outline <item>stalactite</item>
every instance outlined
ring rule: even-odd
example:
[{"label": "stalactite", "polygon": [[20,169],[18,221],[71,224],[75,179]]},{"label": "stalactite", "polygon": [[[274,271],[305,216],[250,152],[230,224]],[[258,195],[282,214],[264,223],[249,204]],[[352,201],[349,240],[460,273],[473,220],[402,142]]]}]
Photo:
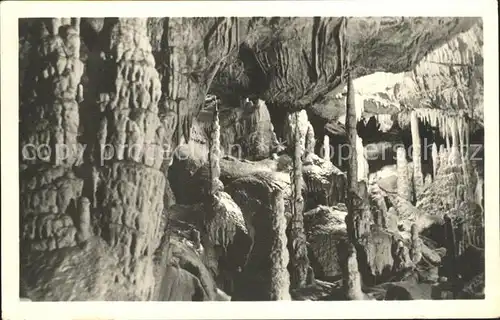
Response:
[{"label": "stalactite", "polygon": [[438,124],[438,111],[436,109],[432,109],[431,112],[431,120],[430,122],[431,126],[436,127]]},{"label": "stalactite", "polygon": [[450,161],[449,161],[452,166],[459,166],[461,162],[461,157],[459,149],[459,143],[457,123],[456,118],[450,118],[449,121],[451,137],[451,144],[450,157]]},{"label": "stalactite", "polygon": [[440,165],[439,160],[438,148],[435,142],[432,145],[432,154],[433,172],[433,179],[436,179],[438,171]]},{"label": "stalactite", "polygon": [[272,229],[273,233],[271,237],[271,243],[272,261],[270,285],[271,283],[270,296],[270,300],[291,300],[289,291],[290,287],[290,276],[288,272],[287,267],[289,260],[289,254],[287,248],[286,225],[287,223],[285,215],[285,201],[282,191],[276,190],[272,195],[272,206],[273,210],[272,217]]},{"label": "stalactite", "polygon": [[406,150],[402,147],[398,147],[396,151],[397,171],[397,191],[398,195],[407,200],[411,201],[412,197],[411,188],[411,184],[409,179],[408,168],[408,164],[406,158]]},{"label": "stalactite", "polygon": [[293,184],[292,188],[293,196],[292,212],[290,238],[291,244],[291,284],[292,288],[300,288],[305,286],[307,281],[307,275],[309,268],[309,261],[307,253],[307,249],[306,238],[304,230],[302,187],[303,182],[302,171],[302,149],[301,136],[299,122],[299,113],[297,112],[293,115],[295,119],[294,136],[294,144],[293,167],[291,180]]},{"label": "stalactite", "polygon": [[465,130],[465,122],[463,118],[458,118],[458,125],[457,125],[459,141],[459,148],[462,161],[463,163],[465,155],[464,153],[465,151],[465,144],[464,146],[465,140],[465,136],[464,138]]},{"label": "stalactite", "polygon": [[421,141],[420,137],[419,128],[418,118],[416,112],[412,110],[411,117],[411,126],[412,144],[413,172],[413,185],[415,189],[415,193],[418,198],[423,191],[423,176],[422,171],[421,148]]},{"label": "stalactite", "polygon": [[439,160],[438,175],[442,173],[448,166],[448,151],[443,144],[442,146],[441,144],[439,151]]}]

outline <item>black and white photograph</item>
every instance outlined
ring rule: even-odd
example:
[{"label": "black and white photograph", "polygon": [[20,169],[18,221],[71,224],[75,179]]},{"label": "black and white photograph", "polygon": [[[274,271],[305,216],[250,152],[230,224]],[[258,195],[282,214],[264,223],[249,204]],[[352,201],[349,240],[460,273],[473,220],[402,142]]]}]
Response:
[{"label": "black and white photograph", "polygon": [[[19,301],[27,302],[116,301],[216,301],[220,302],[305,301],[474,300],[486,300],[485,274],[488,237],[498,238],[498,233],[486,236],[486,219],[499,213],[485,204],[489,201],[498,202],[498,189],[485,193],[487,177],[499,173],[485,170],[486,147],[497,149],[498,136],[484,141],[489,107],[498,109],[497,101],[485,103],[484,19],[479,16],[344,16],[329,12],[316,16],[253,15],[249,16],[169,16],[167,11],[148,16],[123,16],[84,16],[20,17],[17,21],[18,78],[18,106],[7,106],[18,118],[18,149],[9,152],[18,158],[18,169],[2,167],[2,172],[17,169],[18,182],[2,184],[18,193],[18,214]],[[16,228],[3,223],[2,231]]]}]

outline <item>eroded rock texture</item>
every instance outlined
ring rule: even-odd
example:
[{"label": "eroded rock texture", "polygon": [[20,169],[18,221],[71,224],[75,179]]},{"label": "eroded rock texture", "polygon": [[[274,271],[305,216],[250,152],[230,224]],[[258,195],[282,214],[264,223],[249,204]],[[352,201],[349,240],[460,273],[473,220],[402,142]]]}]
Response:
[{"label": "eroded rock texture", "polygon": [[[79,116],[78,103],[82,98],[82,89],[80,81],[83,71],[83,64],[79,58],[80,52],[79,19],[61,19],[56,18],[37,21],[32,27],[34,32],[30,54],[31,59],[25,74],[26,79],[22,88],[23,98],[20,107],[21,118],[20,129],[21,164],[20,171],[20,229],[21,259],[26,262],[26,266],[32,266],[31,272],[43,273],[54,267],[49,260],[47,264],[32,265],[36,256],[73,247],[90,237],[90,216],[88,199],[82,198],[83,180],[76,175],[72,168],[80,159],[82,149],[77,140],[79,129]],[[51,292],[43,284],[35,294],[38,299],[65,300],[74,300],[80,298],[68,292],[64,293]],[[37,287],[36,279],[27,279],[28,294]],[[83,253],[76,248],[76,255]],[[91,272],[88,268],[82,272]]]},{"label": "eroded rock texture", "polygon": [[[481,164],[470,160],[470,140],[482,128],[482,28],[477,19],[451,18],[240,17],[234,18],[74,18],[35,19],[20,22],[20,154],[20,233],[22,294],[33,300],[287,300],[300,291],[336,287],[314,280],[344,276],[343,299],[371,299],[361,288],[398,277],[382,289],[388,299],[427,296],[427,288],[405,278],[405,272],[436,283],[438,265],[450,271],[454,296],[481,297],[481,264],[461,271],[449,266],[471,255],[481,262],[484,243],[483,180]],[[371,137],[358,135],[358,123],[373,116],[376,131],[399,136],[410,130],[413,154],[397,149],[395,162],[374,170],[365,153]],[[381,71],[403,73],[395,85],[372,92],[360,77]],[[345,163],[336,162],[331,151],[315,155],[325,133],[324,145],[348,142],[352,157]],[[421,159],[421,137],[432,133],[432,162]],[[380,142],[378,153],[393,145],[393,140]],[[455,283],[460,274],[468,283],[460,288]],[[215,94],[215,104],[206,101],[208,92]],[[445,239],[437,237],[434,231],[445,229]]]}]

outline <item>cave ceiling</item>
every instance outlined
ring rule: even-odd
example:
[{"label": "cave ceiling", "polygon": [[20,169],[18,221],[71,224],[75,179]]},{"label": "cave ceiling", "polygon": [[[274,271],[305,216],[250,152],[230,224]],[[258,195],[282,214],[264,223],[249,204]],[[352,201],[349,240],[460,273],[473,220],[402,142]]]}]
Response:
[{"label": "cave ceiling", "polygon": [[[306,108],[342,114],[345,109],[345,85],[348,72],[360,83],[355,87],[363,97],[365,111],[375,113],[397,113],[402,106],[413,108],[425,106],[446,109],[468,109],[483,105],[479,94],[482,90],[482,30],[479,18],[429,17],[254,17],[212,18],[148,18],[148,34],[161,79],[165,105],[179,104],[180,121],[184,121],[185,132],[189,130],[190,118],[203,107],[205,96],[209,93],[219,96],[226,104],[236,106],[245,97],[257,97],[265,101],[270,107],[288,111]],[[81,29],[83,44],[81,57],[83,61],[94,51],[106,51],[113,46],[113,28],[116,18],[82,18]],[[394,73],[390,84],[377,91],[367,92],[360,79],[381,73]],[[20,25],[21,41],[29,42],[29,24],[34,22],[27,21]],[[24,64],[22,54],[20,64]]]}]

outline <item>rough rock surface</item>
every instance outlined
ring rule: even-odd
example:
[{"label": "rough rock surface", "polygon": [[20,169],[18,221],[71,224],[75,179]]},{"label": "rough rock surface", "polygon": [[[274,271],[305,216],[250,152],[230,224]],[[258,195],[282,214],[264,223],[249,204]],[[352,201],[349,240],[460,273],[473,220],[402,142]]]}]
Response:
[{"label": "rough rock surface", "polygon": [[127,280],[118,266],[119,261],[117,256],[100,237],[93,237],[80,245],[53,250],[49,252],[37,250],[25,253],[21,259],[21,274],[27,275],[22,277],[27,295],[32,301],[65,301],[142,300],[142,297],[135,295],[133,286]]},{"label": "rough rock surface", "polygon": [[[418,50],[419,54],[426,55],[409,69],[402,72],[395,69],[391,71],[381,69],[374,73],[359,78],[355,80],[356,94],[363,103],[362,108],[366,116],[400,114],[408,118],[407,109],[413,109],[428,108],[437,113],[455,114],[459,111],[467,113],[473,118],[483,122],[482,80],[483,68],[483,47],[482,22],[476,21],[471,28],[462,29],[457,36],[429,51]],[[328,120],[337,119],[345,114],[345,100],[342,96],[346,91],[346,86],[327,94],[324,100],[316,104],[313,108],[318,115]]]},{"label": "rough rock surface", "polygon": [[286,228],[285,209],[282,217],[275,217],[276,204],[272,194],[284,191],[275,181],[262,177],[250,176],[237,179],[227,186],[227,191],[242,210],[248,229],[253,241],[253,245],[246,265],[235,283],[234,300],[249,300],[257,301],[275,299],[279,296],[274,289],[279,280],[275,277],[280,273],[276,273],[275,263],[288,260],[284,258],[275,260],[272,258],[282,253],[272,251],[276,248],[275,241],[283,241],[282,237]]},{"label": "rough rock surface", "polygon": [[160,265],[156,267],[162,271],[162,281],[159,285],[156,300],[163,301],[204,301],[215,300],[217,294],[217,290],[215,282],[211,274],[204,264],[199,252],[198,244],[193,242],[188,238],[179,235],[175,235],[170,239],[168,248],[169,252],[167,254],[169,258],[167,265]]},{"label": "rough rock surface", "polygon": [[[221,140],[221,145],[224,155],[233,156],[240,159],[243,158],[251,160],[261,160],[269,157],[271,153],[278,150],[279,144],[275,134],[268,109],[264,101],[259,99],[253,103],[247,98],[241,102],[240,106],[236,107],[227,107],[220,110]],[[191,133],[192,137],[204,144],[208,144],[208,140],[207,133],[210,129],[211,116],[213,112],[213,107],[206,107],[200,113],[194,120],[193,126],[198,126],[197,133]]]},{"label": "rough rock surface", "polygon": [[[27,295],[34,300],[209,300],[220,299],[212,271],[200,261],[205,257],[199,235],[186,242],[180,238],[169,239],[164,229],[171,211],[163,209],[167,188],[165,172],[173,161],[169,176],[173,192],[179,203],[190,203],[190,189],[200,187],[186,182],[204,164],[203,123],[195,121],[210,89],[230,105],[242,97],[251,97],[254,109],[248,117],[236,109],[227,119],[239,119],[234,126],[235,133],[227,131],[227,143],[247,135],[246,148],[260,159],[274,151],[276,141],[270,119],[282,112],[297,111],[322,102],[327,94],[337,94],[343,87],[350,55],[351,76],[357,77],[379,71],[399,72],[412,70],[433,49],[473,26],[478,20],[466,18],[273,18],[75,18],[29,19],[20,22],[20,64],[21,68],[20,147],[48,145],[42,150],[22,150],[20,194],[21,260],[25,262],[20,276],[27,284]],[[234,203],[224,202],[222,210],[236,214],[235,202],[241,208],[244,224],[253,243],[247,266],[234,284],[237,299],[288,299],[283,279],[283,270],[271,261],[270,254],[283,246],[282,232],[290,213],[290,179],[287,172],[277,172],[278,161],[264,160],[266,166],[229,166],[225,173],[223,163],[221,179],[229,180],[227,191]],[[458,46],[464,56],[454,60],[479,62],[480,33],[477,28],[445,45],[447,52]],[[169,151],[183,143],[197,147],[202,155],[189,163],[180,161],[181,171],[174,170],[179,163],[171,155],[164,157],[165,146]],[[468,107],[459,94],[435,97],[435,101],[456,101],[459,107]],[[461,71],[449,78],[443,67],[438,69],[439,77],[465,83]],[[310,148],[314,130],[309,123],[304,135],[305,148]],[[164,243],[168,243],[167,260],[159,264],[154,254],[164,249]],[[62,144],[71,147],[62,159],[52,151]],[[229,237],[218,233],[210,239],[227,246]],[[276,189],[283,191],[283,200],[275,201],[269,196]],[[450,128],[453,150],[457,148],[457,131]],[[242,221],[228,226],[245,233]],[[450,162],[457,164],[456,151]],[[287,264],[283,254],[278,261]],[[62,285],[61,293],[53,288]]]},{"label": "rough rock surface", "polygon": [[343,244],[347,237],[345,221],[346,212],[345,208],[337,207],[333,207],[319,206],[318,208],[305,212],[304,217],[305,228],[307,235],[308,246],[310,259],[316,278],[320,279],[327,280],[340,276],[342,273],[342,263],[338,247]]}]

